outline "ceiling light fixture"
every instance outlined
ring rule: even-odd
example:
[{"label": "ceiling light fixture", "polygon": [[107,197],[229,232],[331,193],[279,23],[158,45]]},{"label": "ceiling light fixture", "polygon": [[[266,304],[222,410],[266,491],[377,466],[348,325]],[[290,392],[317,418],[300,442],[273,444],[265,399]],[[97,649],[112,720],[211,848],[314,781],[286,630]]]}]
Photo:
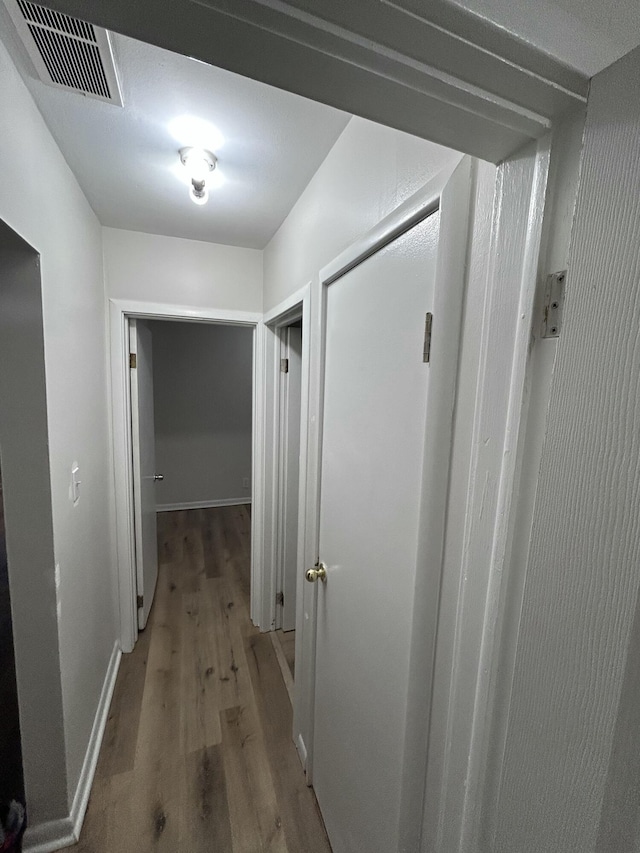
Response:
[{"label": "ceiling light fixture", "polygon": [[210,152],[204,149],[192,147],[180,148],[180,160],[186,169],[191,181],[190,197],[194,203],[202,205],[208,201],[209,194],[206,183],[211,172],[216,168],[217,158]]}]

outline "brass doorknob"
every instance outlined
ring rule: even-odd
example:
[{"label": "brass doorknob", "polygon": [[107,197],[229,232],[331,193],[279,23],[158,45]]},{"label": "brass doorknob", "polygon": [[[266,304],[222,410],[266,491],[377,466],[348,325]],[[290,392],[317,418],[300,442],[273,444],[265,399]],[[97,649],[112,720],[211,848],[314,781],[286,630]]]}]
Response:
[{"label": "brass doorknob", "polygon": [[326,582],[327,578],[326,566],[322,563],[318,563],[315,567],[308,570],[307,571],[305,576],[307,581],[311,583],[315,583],[319,578],[322,582]]}]

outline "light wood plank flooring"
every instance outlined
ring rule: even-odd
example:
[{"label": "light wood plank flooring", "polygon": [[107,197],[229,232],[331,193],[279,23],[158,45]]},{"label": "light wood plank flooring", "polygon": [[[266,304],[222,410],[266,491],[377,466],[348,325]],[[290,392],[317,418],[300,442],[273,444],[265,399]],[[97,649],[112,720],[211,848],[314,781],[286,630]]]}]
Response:
[{"label": "light wood plank flooring", "polygon": [[148,624],[132,654],[123,656],[81,839],[73,850],[85,853],[145,853],[152,850],[185,853],[331,853],[312,789],[308,789],[291,737],[292,711],[271,639],[253,628],[248,615],[249,591],[250,518],[247,506],[158,514],[160,571],[156,598]]}]

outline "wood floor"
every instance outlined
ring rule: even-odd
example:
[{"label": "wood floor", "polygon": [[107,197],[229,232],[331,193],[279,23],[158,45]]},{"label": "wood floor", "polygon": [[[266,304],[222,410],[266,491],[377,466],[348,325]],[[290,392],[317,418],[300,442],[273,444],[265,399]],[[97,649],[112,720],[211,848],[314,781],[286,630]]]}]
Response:
[{"label": "wood floor", "polygon": [[150,850],[177,853],[331,853],[312,789],[308,788],[291,738],[292,710],[270,637],[254,629],[248,616],[250,528],[249,508],[241,506],[158,514],[160,578],[148,625],[132,654],[123,656],[83,831],[75,851],[97,853],[145,853]]}]

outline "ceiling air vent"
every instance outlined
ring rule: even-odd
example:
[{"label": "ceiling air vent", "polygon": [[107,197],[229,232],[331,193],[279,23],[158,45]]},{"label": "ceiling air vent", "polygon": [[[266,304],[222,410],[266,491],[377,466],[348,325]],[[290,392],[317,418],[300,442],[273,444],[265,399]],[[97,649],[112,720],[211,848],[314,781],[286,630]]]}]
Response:
[{"label": "ceiling air vent", "polygon": [[81,20],[26,0],[5,0],[6,5],[39,76],[44,83],[80,93],[86,96],[113,103],[122,106],[122,99],[107,31]]}]

